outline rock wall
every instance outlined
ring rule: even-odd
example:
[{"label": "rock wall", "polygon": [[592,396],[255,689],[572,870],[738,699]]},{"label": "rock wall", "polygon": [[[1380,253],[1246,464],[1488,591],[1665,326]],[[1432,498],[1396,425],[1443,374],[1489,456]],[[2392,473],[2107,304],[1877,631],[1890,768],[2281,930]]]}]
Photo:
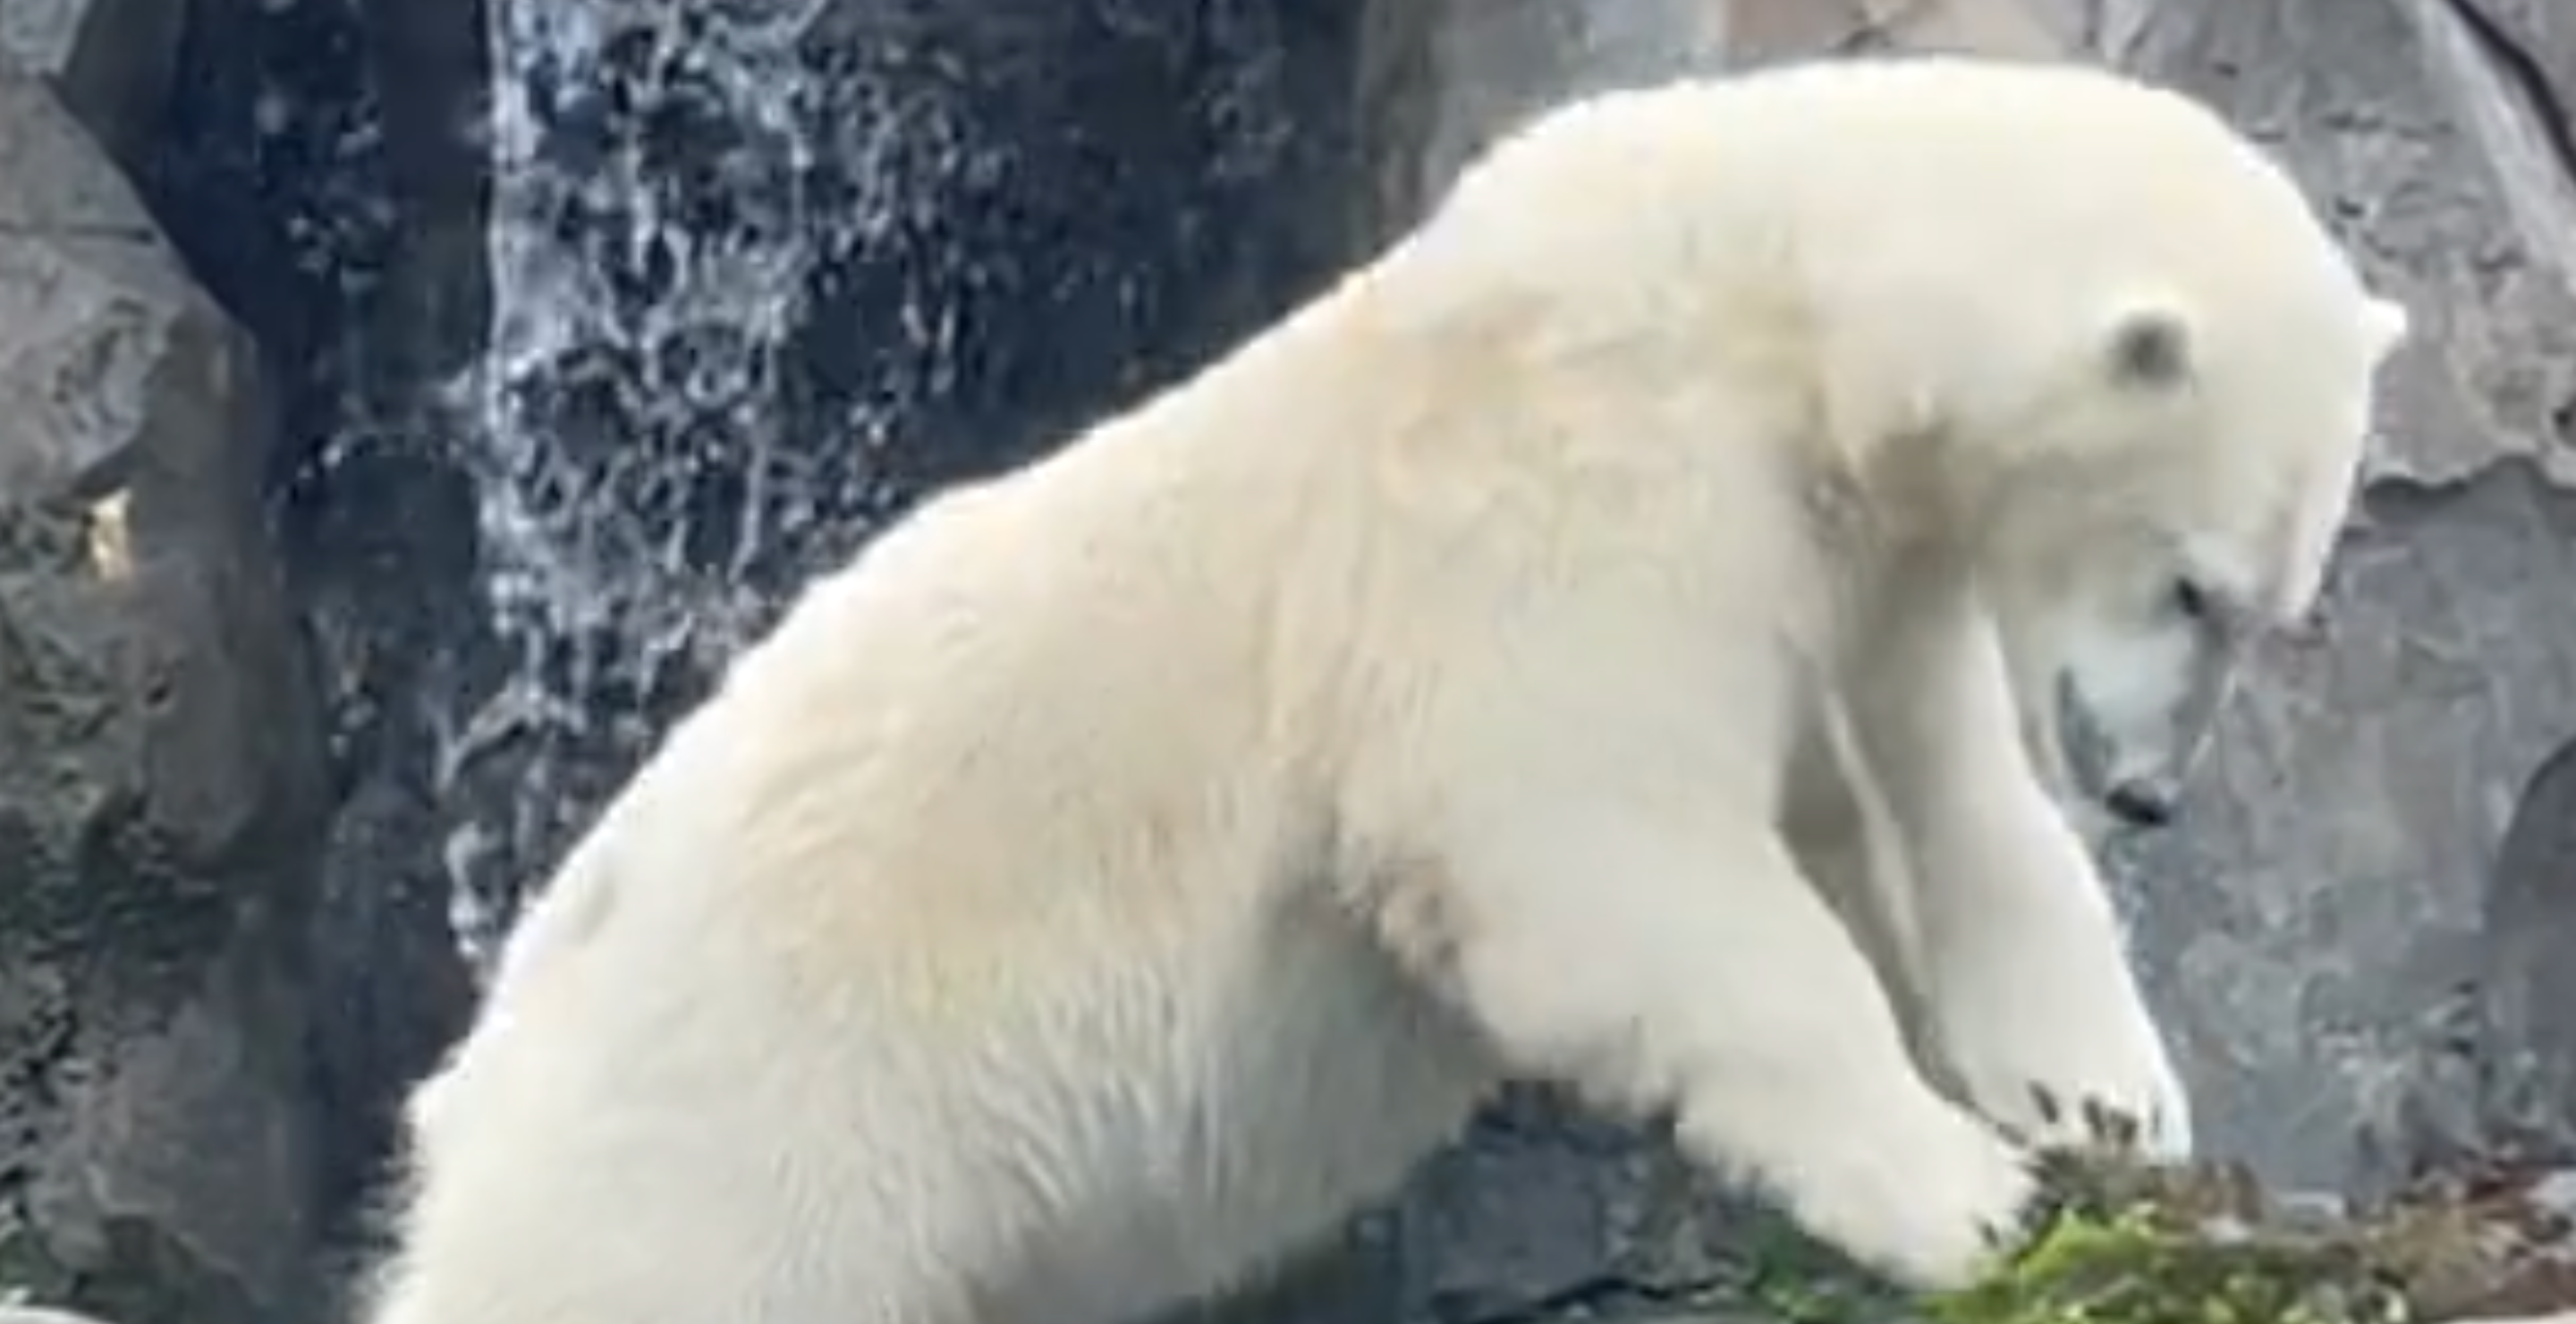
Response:
[{"label": "rock wall", "polygon": [[[483,143],[470,134],[483,92],[481,7],[474,0],[87,0],[82,28],[99,44],[175,42],[165,83],[133,94],[147,129],[118,157],[192,274],[259,347],[273,418],[256,462],[268,523],[326,724],[316,760],[331,797],[315,895],[305,909],[303,993],[314,1013],[296,1050],[306,1067],[322,1211],[344,1209],[375,1170],[396,1095],[462,1025],[472,986],[447,922],[454,888],[443,863],[437,697],[484,657],[489,629],[473,590],[475,489],[449,448],[449,385],[478,358],[485,336]],[[66,8],[67,0],[0,0],[0,5]]]},{"label": "rock wall", "polygon": [[300,925],[314,895],[325,790],[318,779],[319,714],[262,512],[261,461],[270,423],[250,342],[187,277],[119,172],[44,85],[0,54],[0,474],[0,1073],[0,1284],[81,1299],[137,1320],[175,1320],[174,1297],[204,1324],[253,1324],[298,1308],[310,1271],[314,1124],[299,1050],[308,1016]]},{"label": "rock wall", "polygon": [[2576,339],[2576,210],[2563,88],[2576,87],[2576,9],[2427,0],[2290,0],[2269,5],[2173,4],[2108,18],[2100,36],[2121,62],[2202,96],[2278,147],[2422,329],[2394,371],[2389,410],[2331,586],[2327,647],[2281,661],[2240,703],[2193,804],[2194,828],[2135,866],[2142,943],[2181,1031],[2195,1089],[2222,1139],[2285,1179],[2323,1185],[2376,1181],[2439,1134],[2471,1131],[2491,1103],[2458,1082],[2460,1049],[2478,1048],[2488,1067],[2576,1057],[2576,1040],[2496,1042],[2489,990],[2533,977],[2487,938],[2500,896],[2533,898],[2524,923],[2566,935],[2576,923],[2576,855],[2506,857],[2498,850],[2544,762],[2576,739]]}]

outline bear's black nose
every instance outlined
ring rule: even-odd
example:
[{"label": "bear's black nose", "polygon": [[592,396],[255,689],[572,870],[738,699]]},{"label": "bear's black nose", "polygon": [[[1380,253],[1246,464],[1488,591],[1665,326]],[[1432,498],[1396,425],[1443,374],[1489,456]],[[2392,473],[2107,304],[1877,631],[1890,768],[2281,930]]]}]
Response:
[{"label": "bear's black nose", "polygon": [[2178,788],[2169,782],[2139,779],[2123,781],[2110,788],[2103,798],[2104,807],[2124,824],[2136,828],[2158,828],[2170,824],[2178,814],[2180,798]]}]

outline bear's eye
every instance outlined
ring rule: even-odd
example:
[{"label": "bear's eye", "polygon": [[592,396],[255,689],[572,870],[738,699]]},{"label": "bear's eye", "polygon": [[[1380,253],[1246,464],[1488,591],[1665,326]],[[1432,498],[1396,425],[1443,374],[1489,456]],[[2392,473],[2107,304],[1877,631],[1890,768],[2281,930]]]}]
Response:
[{"label": "bear's eye", "polygon": [[2214,615],[2215,604],[2208,589],[2197,580],[2187,577],[2175,579],[2170,590],[2170,600],[2173,609],[2188,620],[2203,623],[2210,621]]}]

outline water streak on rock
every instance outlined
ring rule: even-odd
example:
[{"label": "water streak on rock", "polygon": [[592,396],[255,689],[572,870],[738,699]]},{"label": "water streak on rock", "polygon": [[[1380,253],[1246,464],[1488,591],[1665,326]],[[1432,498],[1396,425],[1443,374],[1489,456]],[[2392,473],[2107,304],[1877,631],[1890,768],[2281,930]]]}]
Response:
[{"label": "water streak on rock", "polygon": [[818,241],[806,219],[808,86],[799,43],[824,0],[496,0],[488,16],[494,61],[491,340],[473,392],[478,417],[461,453],[478,486],[484,587],[506,662],[501,683],[455,730],[442,774],[467,783],[497,756],[507,773],[474,797],[448,844],[460,939],[479,957],[542,862],[597,798],[582,791],[639,751],[705,672],[765,619],[757,587],[780,524],[809,514],[780,396]]}]

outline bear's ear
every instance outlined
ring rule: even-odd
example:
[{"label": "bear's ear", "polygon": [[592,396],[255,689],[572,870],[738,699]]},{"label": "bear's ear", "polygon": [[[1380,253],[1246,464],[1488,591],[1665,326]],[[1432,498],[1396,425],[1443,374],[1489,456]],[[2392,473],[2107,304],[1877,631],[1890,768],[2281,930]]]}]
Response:
[{"label": "bear's ear", "polygon": [[2370,297],[2365,302],[2363,317],[2363,330],[2375,361],[2386,357],[2406,339],[2410,331],[2410,315],[2402,304],[2381,297]]},{"label": "bear's ear", "polygon": [[2104,338],[2104,367],[2114,385],[2161,392],[2189,384],[2196,372],[2191,319],[2177,302],[2137,297],[2117,307]]}]

